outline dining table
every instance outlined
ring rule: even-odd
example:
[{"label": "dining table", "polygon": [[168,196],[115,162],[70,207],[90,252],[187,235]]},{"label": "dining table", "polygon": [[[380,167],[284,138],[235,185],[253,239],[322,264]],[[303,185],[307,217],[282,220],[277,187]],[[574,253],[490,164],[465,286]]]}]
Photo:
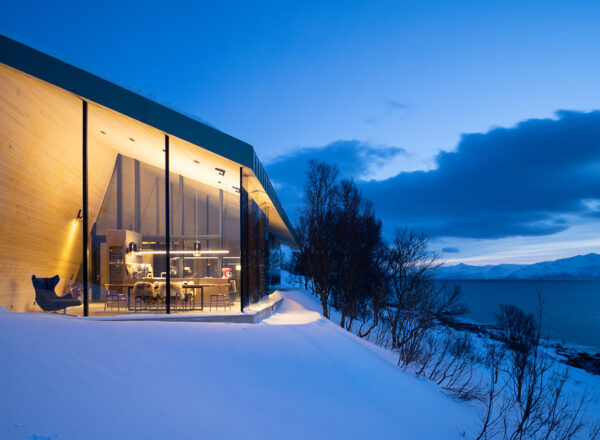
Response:
[{"label": "dining table", "polygon": [[204,310],[204,287],[212,287],[219,286],[219,284],[209,283],[184,283],[180,285],[184,291],[188,289],[192,289],[192,294],[191,296],[193,300],[193,304],[192,309],[196,309],[195,308],[196,289],[200,289],[200,310]]},{"label": "dining table", "polygon": [[134,283],[109,283],[104,285],[107,290],[123,289],[127,288],[127,307],[128,311],[131,311],[131,306],[130,302],[131,296],[131,291],[134,286]]},{"label": "dining table", "polygon": [[[182,282],[183,283],[178,283],[181,287],[186,295],[192,299],[192,310],[196,310],[196,289],[200,289],[200,306],[199,310],[204,310],[204,287],[216,287],[224,284],[210,283],[204,283]],[[127,307],[130,312],[131,310],[131,292],[136,283],[109,283],[104,285],[107,290],[127,289]],[[161,281],[159,280],[151,280],[147,279],[142,281],[152,282]],[[185,292],[190,289],[192,289],[191,294]],[[135,307],[132,311],[138,311]]]}]

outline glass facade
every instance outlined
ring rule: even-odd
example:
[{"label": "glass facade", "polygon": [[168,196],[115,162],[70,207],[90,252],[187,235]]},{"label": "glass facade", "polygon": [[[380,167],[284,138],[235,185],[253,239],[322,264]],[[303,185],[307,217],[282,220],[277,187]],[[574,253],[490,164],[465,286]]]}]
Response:
[{"label": "glass facade", "polygon": [[281,248],[281,243],[272,235],[269,236],[268,247],[269,251],[268,256],[269,266],[268,264],[269,274],[268,280],[269,282],[268,291],[271,292],[281,287],[281,271],[283,267],[283,254]]},{"label": "glass facade", "polygon": [[90,104],[88,108],[88,136],[87,149],[88,171],[89,250],[88,255],[89,305],[90,315],[127,311],[149,310],[159,312],[166,310],[166,300],[155,292],[165,278],[168,267],[166,260],[165,157],[165,136],[160,132],[102,107]]},{"label": "glass facade", "polygon": [[171,277],[183,286],[185,299],[192,302],[196,309],[212,311],[240,310],[240,284],[241,268],[239,166],[218,161],[218,158],[209,157],[196,146],[177,138],[173,138],[170,144],[170,207]]},{"label": "glass facade", "polygon": [[264,204],[264,198],[258,198],[261,194],[246,173],[242,173],[242,211],[243,222],[246,226],[243,230],[243,244],[242,260],[244,267],[248,267],[247,274],[243,279],[244,291],[248,293],[244,298],[244,306],[256,303],[273,291],[275,285],[279,286],[282,254],[280,252],[280,243],[274,236],[270,234],[268,210],[260,206]]},{"label": "glass facade", "polygon": [[[278,286],[281,255],[279,242],[270,229],[273,207],[252,171],[224,157],[97,104],[84,101],[76,95],[0,63],[0,137],[3,159],[0,163],[3,188],[0,204],[4,214],[0,219],[0,238],[3,251],[0,256],[0,304],[10,310],[39,312],[41,305],[36,299],[31,277],[48,278],[58,275],[60,280],[53,289],[57,297],[69,297],[86,305],[89,315],[97,316],[130,313],[238,312],[247,306],[257,303]],[[83,305],[72,305],[67,313],[83,315]],[[87,292],[83,294],[87,274]]]}]

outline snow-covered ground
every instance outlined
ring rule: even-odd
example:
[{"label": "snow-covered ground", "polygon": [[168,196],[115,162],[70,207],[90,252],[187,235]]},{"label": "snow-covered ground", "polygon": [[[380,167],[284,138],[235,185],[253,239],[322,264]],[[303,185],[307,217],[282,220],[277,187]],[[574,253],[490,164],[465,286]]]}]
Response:
[{"label": "snow-covered ground", "polygon": [[386,352],[346,332],[320,315],[317,302],[302,291],[282,292],[286,299],[277,313],[258,324],[94,321],[58,315],[0,312],[0,349],[2,364],[0,368],[0,433],[1,439],[189,439],[376,439],[383,438],[437,440],[470,437],[477,424],[477,412],[474,405],[457,402],[441,393],[434,385],[418,379],[398,368]]}]

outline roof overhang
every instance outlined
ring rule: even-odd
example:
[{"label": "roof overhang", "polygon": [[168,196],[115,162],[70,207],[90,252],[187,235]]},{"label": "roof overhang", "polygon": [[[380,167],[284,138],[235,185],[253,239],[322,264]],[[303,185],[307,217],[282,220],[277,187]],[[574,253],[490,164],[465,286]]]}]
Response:
[{"label": "roof overhang", "polygon": [[269,217],[272,231],[282,243],[292,247],[297,247],[294,231],[269,179],[252,146],[193,118],[86,71],[0,34],[0,62],[86,99],[118,112],[171,135],[179,138],[240,164],[258,191],[263,192],[261,206]]}]

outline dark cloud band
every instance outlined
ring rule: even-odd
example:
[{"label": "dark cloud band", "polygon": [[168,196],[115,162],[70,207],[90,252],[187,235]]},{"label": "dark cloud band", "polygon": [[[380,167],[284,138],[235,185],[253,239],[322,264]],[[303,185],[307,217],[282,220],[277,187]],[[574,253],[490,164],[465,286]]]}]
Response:
[{"label": "dark cloud band", "polygon": [[[436,159],[436,168],[429,171],[404,172],[384,181],[364,181],[359,183],[365,194],[373,201],[387,231],[403,225],[427,233],[433,237],[446,236],[480,238],[551,235],[569,228],[565,215],[593,218],[600,215],[597,209],[591,209],[586,201],[600,199],[600,111],[588,112],[558,111],[556,119],[533,119],[522,122],[511,128],[497,128],[485,133],[463,135],[455,151],[439,153]],[[396,147],[378,148],[356,141],[340,141],[319,149],[303,149],[272,164],[267,168],[274,180],[283,184],[295,195],[289,199],[284,195],[285,207],[298,206],[302,186],[303,170],[311,158],[338,164],[343,175],[362,177],[370,164],[384,161],[405,151]]]}]

